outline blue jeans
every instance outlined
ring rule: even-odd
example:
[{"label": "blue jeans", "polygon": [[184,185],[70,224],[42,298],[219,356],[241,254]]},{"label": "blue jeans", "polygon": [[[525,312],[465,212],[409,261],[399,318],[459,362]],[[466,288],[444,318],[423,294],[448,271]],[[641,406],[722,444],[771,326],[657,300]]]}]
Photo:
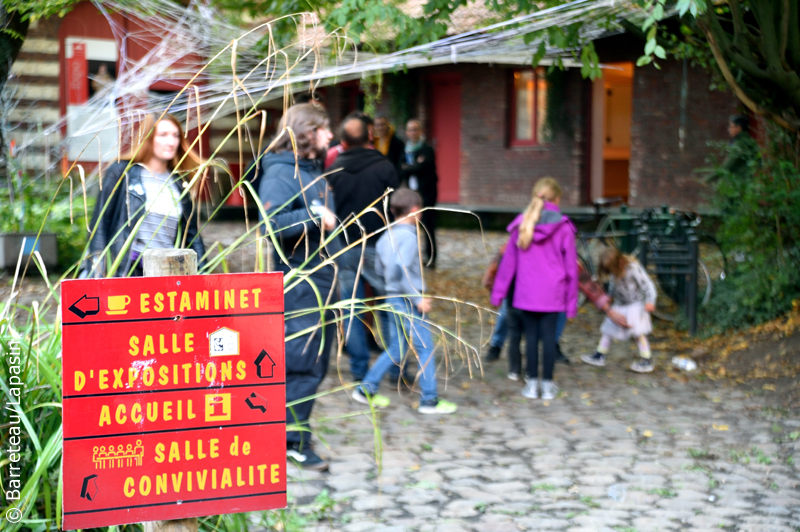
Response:
[{"label": "blue jeans", "polygon": [[[370,355],[366,335],[366,328],[362,321],[356,316],[350,316],[349,309],[345,309],[344,333],[349,334],[347,338],[346,349],[350,357],[350,367],[351,373],[355,380],[360,380],[366,374],[369,364]],[[350,299],[354,297],[358,300],[363,300],[365,296],[364,283],[360,276],[356,285],[356,278],[362,250],[359,246],[344,253],[338,261],[340,267],[339,280],[341,299]],[[375,272],[375,247],[367,247],[364,251],[364,258],[361,275],[368,280],[378,294],[382,292],[382,287]],[[356,303],[354,310],[363,309],[363,304]],[[355,287],[355,295],[352,293]],[[375,284],[379,284],[376,288]]]},{"label": "blue jeans", "polygon": [[501,348],[505,342],[507,331],[507,322],[508,304],[507,299],[504,299],[500,307],[497,319],[490,341],[490,345],[493,347]]},{"label": "blue jeans", "polygon": [[566,312],[561,312],[558,316],[556,326],[556,333],[555,340],[557,344],[560,342],[561,335],[562,335],[567,322]]},{"label": "blue jeans", "polygon": [[420,366],[419,383],[423,402],[435,400],[438,396],[435,372],[435,361],[433,357],[433,339],[430,331],[427,326],[422,320],[422,316],[414,305],[407,299],[400,297],[389,297],[388,302],[393,308],[391,321],[393,322],[389,328],[389,341],[387,349],[378,358],[369,370],[362,382],[363,390],[370,395],[377,392],[381,380],[388,371],[394,366],[399,366],[408,349],[408,339],[409,335]]}]

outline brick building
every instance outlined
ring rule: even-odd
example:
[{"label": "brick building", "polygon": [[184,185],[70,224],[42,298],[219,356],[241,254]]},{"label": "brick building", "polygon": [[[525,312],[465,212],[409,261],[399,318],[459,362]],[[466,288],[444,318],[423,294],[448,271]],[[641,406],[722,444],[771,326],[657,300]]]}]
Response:
[{"label": "brick building", "polygon": [[[593,198],[623,196],[631,206],[644,207],[666,204],[686,209],[702,208],[705,201],[705,185],[695,170],[705,165],[709,141],[726,140],[727,117],[738,109],[735,98],[728,93],[710,90],[710,75],[675,59],[660,61],[660,70],[653,67],[633,68],[642,50],[642,41],[625,33],[595,41],[601,62],[605,65],[603,78],[594,81],[582,79],[578,68],[569,69],[553,78],[540,69],[498,64],[454,64],[412,69],[407,76],[416,87],[412,113],[423,120],[428,140],[436,147],[440,186],[440,202],[482,211],[517,211],[527,203],[533,183],[540,177],[551,176],[559,179],[565,191],[564,204],[572,207],[590,204]],[[325,88],[325,99],[334,124],[355,105],[353,84]],[[384,93],[379,107],[388,112],[393,107],[388,91]],[[547,78],[559,80],[549,91]],[[554,120],[546,120],[547,112],[554,113]]]},{"label": "brick building", "polygon": [[[702,207],[705,189],[694,170],[704,165],[708,141],[726,139],[727,116],[737,109],[733,96],[709,89],[709,75],[674,59],[661,61],[661,68],[632,66],[642,50],[642,41],[624,33],[595,41],[600,60],[605,66],[602,80],[583,80],[577,67],[546,76],[544,70],[519,66],[519,57],[509,62],[497,57],[493,63],[459,63],[411,68],[405,78],[410,86],[405,107],[422,120],[429,140],[436,148],[440,181],[440,203],[481,211],[516,211],[527,203],[532,185],[539,177],[553,176],[563,184],[565,206],[586,205],[598,197],[624,196],[633,207],[667,204],[687,209]],[[25,153],[26,163],[32,169],[55,165],[50,148],[72,135],[69,129],[80,122],[82,106],[92,88],[87,76],[96,77],[102,66],[113,75],[120,60],[120,46],[105,19],[90,2],[81,3],[63,19],[52,17],[31,27],[18,61],[12,67],[19,104],[10,121],[23,124],[12,133],[21,141],[28,134],[66,117],[65,126],[49,137],[38,137]],[[226,161],[234,179],[240,175],[238,136],[224,137],[237,123],[233,116],[217,117],[203,141],[204,153],[217,152]],[[335,127],[346,113],[364,105],[357,80],[320,88]],[[108,131],[98,147],[72,142],[65,158],[80,161],[88,168],[110,158],[100,153],[102,146],[116,146],[119,131]],[[179,90],[187,81],[166,76],[153,82],[148,91],[159,94]],[[275,101],[264,104],[268,115],[267,136],[273,133],[283,105],[278,93]],[[142,31],[143,23],[115,16],[119,25]],[[379,105],[386,111],[397,107],[386,90]],[[253,120],[244,141],[258,137],[259,124]],[[135,59],[147,52],[130,46],[126,53]],[[243,146],[245,165],[252,159],[253,146]],[[70,87],[77,67],[78,91]]]}]

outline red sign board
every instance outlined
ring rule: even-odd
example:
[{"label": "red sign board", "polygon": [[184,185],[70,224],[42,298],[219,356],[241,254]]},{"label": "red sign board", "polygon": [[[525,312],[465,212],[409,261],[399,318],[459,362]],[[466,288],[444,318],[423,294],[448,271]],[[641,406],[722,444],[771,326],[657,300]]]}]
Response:
[{"label": "red sign board", "polygon": [[88,65],[86,55],[86,43],[73,43],[71,49],[71,57],[67,59],[67,64],[68,72],[67,76],[68,84],[68,105],[79,105],[85,103],[88,99]]},{"label": "red sign board", "polygon": [[286,507],[285,392],[283,282],[279,273],[63,281],[62,288],[64,461],[64,530],[80,529],[152,521]]}]

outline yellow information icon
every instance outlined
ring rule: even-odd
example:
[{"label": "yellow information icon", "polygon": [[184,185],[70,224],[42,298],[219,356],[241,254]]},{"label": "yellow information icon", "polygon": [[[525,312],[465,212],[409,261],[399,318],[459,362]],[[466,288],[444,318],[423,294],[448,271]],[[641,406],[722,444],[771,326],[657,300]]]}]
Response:
[{"label": "yellow information icon", "polygon": [[205,422],[212,422],[229,421],[231,418],[231,393],[225,393],[223,394],[209,394],[205,395]]}]

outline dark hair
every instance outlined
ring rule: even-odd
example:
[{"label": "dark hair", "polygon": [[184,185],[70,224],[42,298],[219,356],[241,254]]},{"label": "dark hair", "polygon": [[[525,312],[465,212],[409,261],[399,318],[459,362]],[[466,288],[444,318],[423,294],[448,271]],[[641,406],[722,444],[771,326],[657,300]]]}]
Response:
[{"label": "dark hair", "polygon": [[423,204],[421,196],[415,191],[405,187],[401,187],[391,194],[389,202],[390,202],[390,210],[395,218],[401,218],[409,214],[414,207],[421,208]]},{"label": "dark hair", "polygon": [[731,115],[729,118],[729,122],[741,128],[745,132],[749,131],[749,120],[746,116],[740,115]]},{"label": "dark hair", "polygon": [[367,125],[373,125],[374,121],[372,117],[362,111],[356,110],[346,115],[343,121],[344,122],[352,118],[357,118],[361,120]]},{"label": "dark hair", "polygon": [[360,148],[366,146],[369,141],[369,131],[367,125],[362,119],[355,117],[344,119],[340,129],[340,137],[342,142],[350,148]]},{"label": "dark hair", "polygon": [[318,128],[329,128],[329,119],[324,109],[311,103],[304,103],[289,107],[279,122],[278,131],[272,151],[276,153],[293,150],[291,138],[287,128],[291,129],[294,135],[297,148],[297,157],[302,159],[309,158],[311,153],[315,150],[314,139],[315,133]]},{"label": "dark hair", "polygon": [[319,93],[306,92],[295,97],[295,104],[310,103],[318,105],[324,105],[325,101],[323,96]]}]

